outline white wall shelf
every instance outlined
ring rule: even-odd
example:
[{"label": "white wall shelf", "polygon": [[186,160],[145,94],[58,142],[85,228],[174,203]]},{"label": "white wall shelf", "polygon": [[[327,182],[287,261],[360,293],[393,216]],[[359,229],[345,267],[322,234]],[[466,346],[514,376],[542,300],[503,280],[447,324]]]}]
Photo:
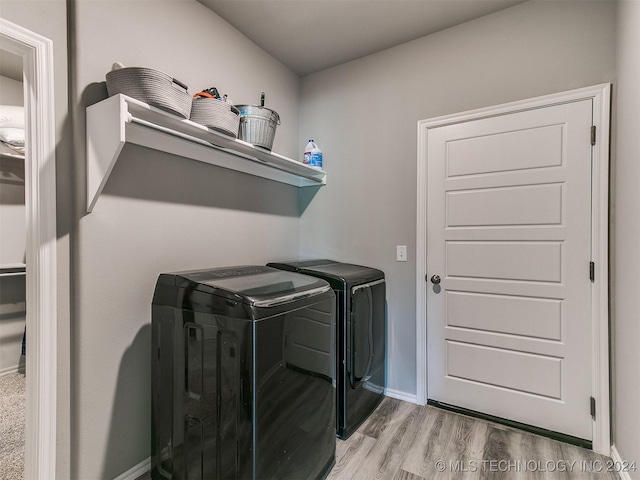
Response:
[{"label": "white wall shelf", "polygon": [[292,159],[255,147],[248,143],[214,131],[194,122],[170,114],[124,95],[118,94],[87,108],[87,212],[92,211],[125,144],[130,143],[257,176],[299,187],[326,185],[326,173],[322,170],[310,167]]}]

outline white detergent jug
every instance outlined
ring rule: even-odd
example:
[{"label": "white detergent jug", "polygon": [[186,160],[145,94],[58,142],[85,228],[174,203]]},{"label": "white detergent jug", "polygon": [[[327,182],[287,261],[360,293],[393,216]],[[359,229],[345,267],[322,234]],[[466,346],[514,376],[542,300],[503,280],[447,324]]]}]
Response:
[{"label": "white detergent jug", "polygon": [[322,168],[323,164],[323,157],[322,152],[315,143],[311,138],[305,148],[304,155],[304,161],[303,163],[312,167]]}]

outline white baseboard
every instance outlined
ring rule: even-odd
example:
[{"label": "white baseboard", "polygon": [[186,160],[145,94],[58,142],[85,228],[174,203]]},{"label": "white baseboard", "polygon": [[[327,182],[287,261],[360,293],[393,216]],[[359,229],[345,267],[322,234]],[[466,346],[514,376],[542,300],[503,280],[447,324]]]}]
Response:
[{"label": "white baseboard", "polygon": [[417,402],[417,398],[416,394],[411,394],[404,392],[387,388],[384,392],[385,396],[405,401],[416,404]]},{"label": "white baseboard", "polygon": [[14,366],[8,367],[1,369],[0,370],[0,376],[8,375],[9,374],[16,373],[20,371],[20,365],[16,365]]},{"label": "white baseboard", "polygon": [[149,457],[144,460],[138,464],[116,477],[112,480],[135,480],[144,474],[150,471],[151,463],[151,457]]},{"label": "white baseboard", "polygon": [[[614,463],[618,465],[623,465],[624,462],[614,444],[611,447],[611,457]],[[619,471],[618,474],[621,480],[632,480],[632,479],[628,471]]]}]

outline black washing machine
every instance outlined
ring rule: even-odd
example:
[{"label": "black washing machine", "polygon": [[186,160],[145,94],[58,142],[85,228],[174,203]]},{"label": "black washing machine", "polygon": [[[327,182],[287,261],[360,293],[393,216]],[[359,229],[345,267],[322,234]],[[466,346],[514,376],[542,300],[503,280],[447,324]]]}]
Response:
[{"label": "black washing machine", "polygon": [[374,268],[326,260],[308,260],[310,261],[269,263],[268,266],[313,276],[328,281],[336,294],[336,330],[337,412],[336,431],[339,438],[346,439],[367,419],[383,398],[385,385],[385,354],[386,332],[385,278],[383,272]]},{"label": "black washing machine", "polygon": [[244,266],[230,268],[161,274],[157,280],[152,307],[152,477],[157,480],[284,479],[324,479],[335,463],[335,348],[332,341],[335,324],[335,295],[329,284],[321,279],[261,266]]}]

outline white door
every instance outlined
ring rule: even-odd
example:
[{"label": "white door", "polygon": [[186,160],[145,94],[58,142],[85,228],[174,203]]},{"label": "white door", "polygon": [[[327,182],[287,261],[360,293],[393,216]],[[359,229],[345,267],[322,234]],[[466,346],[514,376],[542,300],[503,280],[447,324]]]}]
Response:
[{"label": "white door", "polygon": [[591,247],[591,149],[592,103],[590,99],[429,129],[428,138],[427,273],[441,277],[440,284],[427,283],[428,399],[590,440],[593,432],[590,412],[592,349],[590,257]]}]

